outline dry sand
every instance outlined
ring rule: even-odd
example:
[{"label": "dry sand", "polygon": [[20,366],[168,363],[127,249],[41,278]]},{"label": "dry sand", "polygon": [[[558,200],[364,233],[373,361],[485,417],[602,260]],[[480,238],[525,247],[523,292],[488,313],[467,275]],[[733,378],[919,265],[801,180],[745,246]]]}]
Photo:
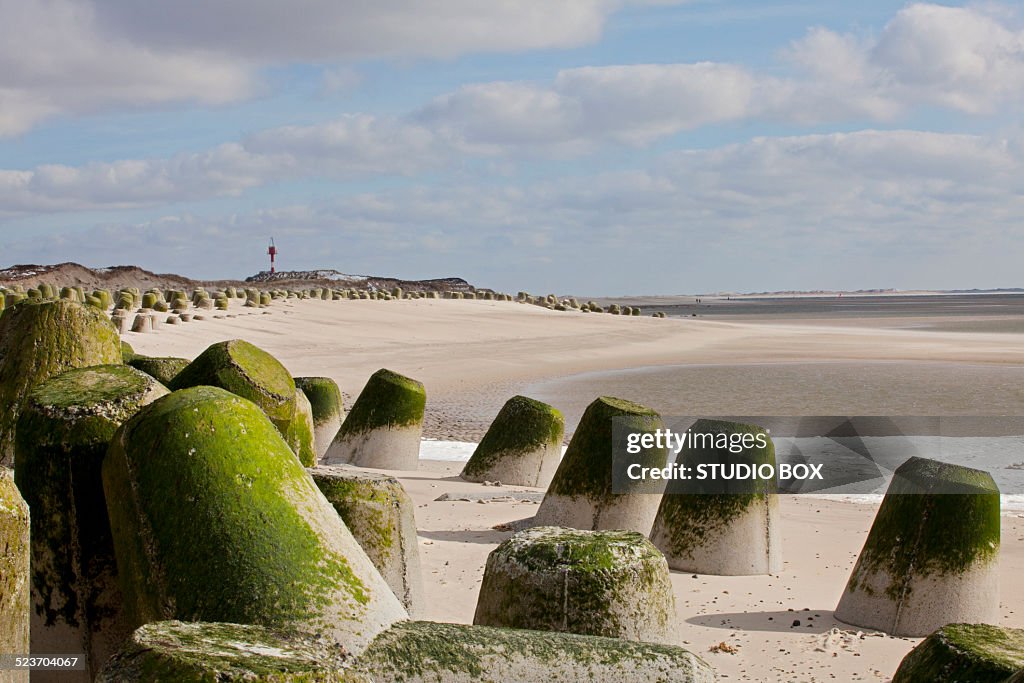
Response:
[{"label": "dry sand", "polygon": [[[327,375],[337,380],[350,401],[371,373],[384,366],[424,381],[429,395],[427,436],[468,439],[479,437],[506,398],[533,386],[569,403],[567,427],[574,427],[578,409],[606,387],[623,388],[623,382],[647,382],[635,394],[672,395],[663,373],[611,375],[573,375],[647,366],[695,365],[671,372],[693,372],[688,390],[701,410],[760,414],[879,414],[871,405],[906,414],[991,412],[978,400],[993,397],[1018,415],[1024,407],[1024,335],[887,329],[875,327],[660,319],[560,312],[505,302],[416,300],[400,301],[277,302],[265,310],[234,308],[228,317],[167,327],[156,333],[124,336],[140,354],[193,357],[215,341],[241,337],[273,353],[296,375]],[[679,622],[673,640],[707,658],[727,681],[886,681],[916,641],[861,632],[833,620],[832,613],[873,517],[875,507],[802,496],[784,496],[781,505],[784,568],[780,576],[718,577],[673,573]],[[500,491],[456,479],[461,463],[423,462],[419,472],[397,473],[415,502],[429,619],[471,622],[486,555],[509,534],[491,527],[535,514],[536,503],[435,502],[442,493]],[[1002,573],[1002,625],[1024,627],[1024,515],[1009,512],[1003,519]],[[738,648],[733,654],[708,650],[722,642]],[[969,398],[949,398],[963,387]]]}]

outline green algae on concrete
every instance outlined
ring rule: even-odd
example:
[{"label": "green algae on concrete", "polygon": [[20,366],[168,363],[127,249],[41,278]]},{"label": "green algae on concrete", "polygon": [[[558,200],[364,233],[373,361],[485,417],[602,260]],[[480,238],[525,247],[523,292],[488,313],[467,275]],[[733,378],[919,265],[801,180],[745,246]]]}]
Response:
[{"label": "green algae on concrete", "polygon": [[294,377],[295,385],[304,391],[312,406],[314,422],[318,426],[330,420],[343,415],[344,408],[342,395],[337,384],[333,379],[325,377]]},{"label": "green algae on concrete", "polygon": [[474,624],[551,631],[560,631],[641,641],[665,641],[673,621],[675,606],[668,566],[664,557],[644,535],[627,531],[586,531],[556,527],[536,527],[518,533],[498,546],[488,557],[474,619]]},{"label": "green algae on concrete", "polygon": [[191,363],[188,359],[173,357],[152,357],[140,355],[134,355],[130,358],[125,360],[127,364],[149,375],[165,385],[169,385],[178,374]]},{"label": "green algae on concrete", "polygon": [[344,648],[325,639],[257,626],[225,623],[165,621],[148,624],[136,630],[120,652],[114,656],[96,679],[97,683],[255,683],[370,683],[371,677],[348,669],[353,658]]},{"label": "green algae on concrete", "polygon": [[986,624],[966,624],[958,623],[944,626],[930,635],[904,657],[891,683],[1010,683],[1015,673],[1024,673],[1024,629],[1004,628]]},{"label": "green algae on concrete", "polygon": [[74,368],[122,362],[119,335],[110,320],[97,309],[66,300],[49,301],[26,301],[7,311],[0,318],[0,464],[9,464],[13,458],[14,430],[21,408],[31,388],[55,375]]},{"label": "green algae on concrete", "polygon": [[290,447],[304,466],[309,467],[316,465],[318,458],[314,441],[314,425],[312,408],[309,400],[301,389],[296,388],[295,397],[295,413],[288,427],[285,437]]},{"label": "green algae on concrete", "polygon": [[424,601],[413,503],[398,480],[388,475],[373,473],[346,466],[319,466],[309,470],[314,482],[332,505],[393,591],[409,612],[414,616],[424,609]]},{"label": "green algae on concrete", "polygon": [[[637,403],[613,397],[601,396],[588,406],[576,430],[548,491],[552,493],[570,496],[586,496],[601,498],[611,495],[612,483],[612,467],[613,419],[618,418],[626,420],[631,428],[637,431],[653,431],[664,426],[658,412]],[[664,466],[667,453],[662,452],[651,466]]]},{"label": "green algae on concrete", "polygon": [[74,369],[56,376],[37,386],[28,396],[17,425],[15,445],[15,480],[31,511],[32,595],[32,654],[85,653],[87,668],[83,672],[37,671],[32,680],[89,680],[130,630],[121,615],[122,604],[101,476],[101,464],[116,429],[141,408],[169,391],[150,376],[123,364]]},{"label": "green algae on concrete", "polygon": [[341,434],[348,434],[372,429],[401,427],[420,423],[423,418],[426,400],[426,393],[422,383],[387,369],[380,369],[371,376],[353,405],[341,428]]},{"label": "green algae on concrete", "polygon": [[397,623],[377,637],[356,663],[356,668],[372,674],[378,683],[574,683],[714,683],[717,679],[711,667],[700,658],[679,647],[576,634],[414,621]]},{"label": "green algae on concrete", "polygon": [[[657,495],[634,492],[619,494],[613,493],[613,448],[617,423],[619,429],[637,432],[651,432],[664,427],[661,418],[656,411],[628,400],[603,396],[590,403],[585,411],[546,493],[535,519],[537,526],[563,526],[582,529],[624,529],[649,534],[659,502]],[[637,456],[636,461],[646,467],[664,468],[668,455],[667,449],[650,449]]]},{"label": "green algae on concrete", "polygon": [[302,389],[312,405],[314,428],[314,440],[318,458],[323,458],[326,454],[338,431],[344,418],[344,408],[342,395],[336,382],[332,379],[325,377],[295,377],[296,387]]},{"label": "green algae on concrete", "polygon": [[[998,489],[989,472],[917,457],[913,457],[897,469],[866,541],[851,581],[855,583],[858,572],[882,569],[895,576],[963,571],[977,562],[990,560],[998,553],[1000,542],[1000,497]],[[890,597],[896,597],[904,591],[897,581],[888,591]]]},{"label": "green algae on concrete", "polygon": [[120,343],[121,349],[121,355],[123,363],[127,363],[133,358],[137,355],[134,350],[132,346],[127,342],[122,340]]},{"label": "green algae on concrete", "polygon": [[[710,574],[729,575],[769,574],[781,570],[781,542],[778,531],[777,485],[775,480],[756,479],[730,480],[676,480],[670,482],[661,501],[651,535],[656,546],[664,552],[672,569]],[[703,437],[700,444],[684,447],[677,460],[695,473],[701,465],[741,463],[757,467],[761,465],[776,465],[774,446],[766,431],[759,426],[721,420],[700,419],[688,429],[689,434]],[[737,452],[731,451],[727,443],[736,443],[736,435],[752,445]]]},{"label": "green algae on concrete", "polygon": [[171,390],[176,390],[198,386],[216,386],[248,399],[260,407],[284,435],[295,415],[295,383],[287,369],[272,355],[243,340],[232,340],[213,344],[177,375],[170,385]]},{"label": "green algae on concrete", "polygon": [[326,464],[348,464],[385,469],[417,470],[426,396],[422,383],[386,369],[380,369],[370,377],[338,431],[324,458]]},{"label": "green algae on concrete", "polygon": [[547,486],[559,463],[564,432],[564,418],[561,412],[548,404],[523,396],[514,396],[505,403],[465,466],[460,476],[469,481],[499,481],[504,484],[541,487]]},{"label": "green algae on concrete", "polygon": [[943,624],[960,621],[981,622],[996,621],[999,613],[997,562],[1000,544],[1000,492],[989,472],[913,456],[897,469],[873,523],[836,612],[837,619],[899,635],[925,635]]},{"label": "green algae on concrete", "polygon": [[[29,510],[13,480],[12,472],[6,468],[0,468],[0,653],[30,653],[30,519]],[[0,671],[0,682],[28,682],[28,672]]]},{"label": "green algae on concrete", "polygon": [[115,436],[103,465],[103,480],[126,611],[133,626],[159,620],[218,621],[288,627],[328,635],[356,652],[386,626],[407,614],[267,416],[254,403],[218,387],[202,386],[177,391],[154,402],[121,427]]}]

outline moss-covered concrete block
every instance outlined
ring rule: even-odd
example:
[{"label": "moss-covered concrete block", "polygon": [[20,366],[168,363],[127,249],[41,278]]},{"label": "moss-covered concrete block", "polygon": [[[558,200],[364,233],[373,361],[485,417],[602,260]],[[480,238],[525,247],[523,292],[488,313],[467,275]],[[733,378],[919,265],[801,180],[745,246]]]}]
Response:
[{"label": "moss-covered concrete block", "polygon": [[304,466],[309,467],[316,465],[318,459],[314,441],[314,424],[312,407],[304,392],[296,387],[295,410],[293,418],[290,423],[286,435],[286,441]]},{"label": "moss-covered concrete block", "polygon": [[131,331],[131,319],[121,311],[119,310],[113,313],[110,319],[112,324],[120,336]]},{"label": "moss-covered concrete block", "polygon": [[295,386],[293,378],[284,366],[270,354],[247,342],[240,340],[232,340],[213,344],[177,375],[169,386],[173,390],[205,385],[220,387],[256,403],[279,429],[285,435],[295,414]]},{"label": "moss-covered concrete block", "polygon": [[999,604],[998,559],[1000,543],[1000,493],[989,472],[913,456],[896,470],[835,613],[837,619],[854,625],[881,630],[896,636],[922,637],[948,623],[999,623]]},{"label": "moss-covered concrete block", "polygon": [[133,626],[161,620],[214,621],[292,628],[329,637],[358,653],[378,632],[407,615],[399,601],[263,411],[252,402],[218,387],[200,386],[174,392],[146,407],[117,431],[103,465],[103,481],[126,612]]},{"label": "moss-covered concrete block", "polygon": [[66,300],[50,301],[24,301],[0,316],[0,464],[10,464],[13,458],[14,430],[21,407],[31,389],[38,384],[69,369],[94,365],[121,363],[120,339],[116,330],[108,318],[97,309]]},{"label": "moss-covered concrete block", "polygon": [[1013,683],[1024,678],[1024,629],[1002,628],[982,623],[976,624],[955,623],[946,625],[931,634],[904,657],[891,683]]},{"label": "moss-covered concrete block", "polygon": [[697,656],[679,647],[583,635],[478,626],[413,621],[399,623],[380,635],[357,661],[356,667],[372,674],[378,683],[579,683],[713,683],[718,679],[710,666]]},{"label": "moss-covered concrete block", "polygon": [[312,407],[315,441],[318,459],[325,456],[339,429],[344,418],[343,398],[337,383],[332,379],[325,377],[296,377],[294,380],[297,388],[301,389],[309,400]]},{"label": "moss-covered concrete block", "polygon": [[[588,530],[615,529],[636,531],[646,536],[650,533],[659,503],[659,497],[648,493],[613,493],[613,421],[619,420],[623,428],[645,432],[663,428],[662,420],[656,411],[631,401],[605,396],[593,401],[585,411],[536,515],[534,522],[537,526],[560,526]],[[664,467],[667,460],[667,450],[649,450],[642,457],[644,466]]]},{"label": "moss-covered concrete block", "polygon": [[[30,519],[29,510],[13,480],[13,474],[8,468],[0,468],[0,653],[30,653]],[[0,671],[0,680],[4,683],[27,683],[29,679],[28,671]]]},{"label": "moss-covered concrete block", "polygon": [[87,670],[79,672],[41,671],[33,673],[33,681],[91,680],[101,665],[130,631],[121,616],[121,598],[101,479],[101,464],[114,431],[139,409],[169,391],[152,377],[126,365],[107,365],[69,370],[38,385],[28,396],[17,425],[15,448],[16,482],[29,507],[32,520],[32,604],[31,637],[33,654],[85,653]]},{"label": "moss-covered concrete block", "polygon": [[141,313],[136,315],[131,327],[131,332],[142,333],[148,333],[154,331],[153,320],[153,316],[143,313]]},{"label": "moss-covered concrete block", "polygon": [[[703,574],[728,575],[749,575],[778,573],[782,569],[781,540],[776,481],[748,480],[723,481],[675,480],[670,481],[660,504],[651,535],[654,544],[665,554],[672,569]],[[694,471],[702,464],[745,464],[755,467],[765,464],[776,466],[774,446],[767,432],[758,426],[726,421],[701,419],[692,424],[690,432],[704,437],[699,444],[686,446],[680,453],[678,460]],[[753,445],[738,452],[731,451],[728,444],[741,439]]]},{"label": "moss-covered concrete block", "polygon": [[317,485],[336,510],[397,597],[414,617],[425,609],[413,503],[398,480],[388,475],[372,473],[346,466],[320,466],[309,470]]},{"label": "moss-covered concrete block", "polygon": [[564,418],[560,411],[545,403],[522,396],[515,396],[506,402],[490,426],[461,473],[463,479],[476,482],[498,481],[504,484],[544,488],[548,486],[560,462],[564,432]]},{"label": "moss-covered concrete block", "polygon": [[188,359],[172,357],[151,357],[140,355],[135,355],[125,361],[129,365],[149,375],[165,385],[169,385],[176,376],[191,363]]},{"label": "moss-covered concrete block", "polygon": [[359,466],[401,470],[414,470],[418,468],[419,453],[426,394],[422,383],[386,369],[380,369],[372,375],[356,400],[328,450],[324,460],[328,464],[353,464]]},{"label": "moss-covered concrete block", "polygon": [[371,683],[371,677],[350,669],[353,658],[343,647],[327,640],[259,626],[224,623],[165,621],[145,625],[136,630],[120,652],[111,660],[96,679],[96,683],[244,683]]},{"label": "moss-covered concrete block", "polygon": [[127,363],[133,358],[137,355],[134,350],[130,343],[122,340],[120,343],[122,362]]},{"label": "moss-covered concrete block", "polygon": [[316,464],[311,408],[308,401],[299,401],[294,381],[287,369],[272,355],[245,341],[232,340],[214,344],[177,374],[168,386],[175,390],[202,385],[217,386],[249,399],[261,407],[278,429],[303,463],[307,465]]},{"label": "moss-covered concrete block", "polygon": [[674,618],[675,604],[666,559],[644,535],[627,531],[587,531],[554,527],[536,527],[518,533],[498,546],[488,557],[474,619],[474,624],[549,631],[559,631],[640,641],[662,642],[667,638]]}]

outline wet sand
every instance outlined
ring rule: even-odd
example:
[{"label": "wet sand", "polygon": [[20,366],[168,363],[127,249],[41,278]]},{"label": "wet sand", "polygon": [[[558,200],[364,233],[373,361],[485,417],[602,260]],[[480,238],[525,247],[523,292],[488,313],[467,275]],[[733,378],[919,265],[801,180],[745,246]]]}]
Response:
[{"label": "wet sand", "polygon": [[567,422],[575,424],[592,397],[609,394],[637,401],[667,416],[698,415],[1018,415],[1024,410],[1024,368],[949,362],[907,361],[821,362],[799,363],[666,366],[580,374],[533,383],[524,388],[528,395],[560,407],[566,414]]}]

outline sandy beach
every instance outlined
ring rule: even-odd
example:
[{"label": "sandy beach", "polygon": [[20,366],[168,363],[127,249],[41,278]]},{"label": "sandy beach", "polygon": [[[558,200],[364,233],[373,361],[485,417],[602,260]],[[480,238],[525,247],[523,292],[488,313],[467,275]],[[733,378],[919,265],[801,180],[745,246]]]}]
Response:
[{"label": "sandy beach", "polygon": [[[684,407],[650,397],[648,392],[681,392],[693,409],[713,413],[762,414],[965,414],[1012,414],[1024,406],[1024,347],[1016,334],[925,331],[862,325],[729,322],[699,319],[662,319],[562,312],[506,302],[424,299],[395,301],[279,301],[266,310],[235,307],[224,317],[164,328],[157,334],[128,333],[125,337],[141,354],[194,357],[215,341],[243,338],[275,355],[296,375],[329,375],[352,400],[372,372],[383,366],[421,380],[428,388],[426,437],[466,440],[479,439],[503,402],[518,391],[538,390],[566,413],[568,436],[585,404],[601,393],[624,384],[576,375],[657,366],[687,366],[682,371],[696,375],[657,390],[659,374],[624,382],[629,396],[669,415]],[[770,368],[764,371],[744,369],[747,364]]]},{"label": "sandy beach", "polygon": [[[678,318],[661,319],[561,312],[506,302],[430,300],[328,301],[278,301],[265,310],[233,308],[228,315],[124,337],[141,354],[192,358],[215,341],[242,337],[277,356],[294,375],[326,375],[338,381],[350,403],[371,373],[383,366],[424,381],[428,395],[425,437],[464,441],[478,440],[503,401],[523,391],[564,410],[569,435],[586,404],[600,394],[622,395],[670,413],[688,407],[692,414],[1019,414],[1024,405],[1024,341],[1019,334],[909,329],[885,323],[772,321],[740,322]],[[720,577],[673,573],[678,623],[671,640],[707,658],[727,681],[886,681],[917,640],[859,631],[835,620],[832,614],[875,513],[875,507],[808,496],[782,496],[784,571],[777,576]],[[397,473],[415,502],[429,619],[471,623],[487,553],[511,534],[492,527],[534,515],[537,503],[435,501],[441,494],[510,492],[458,480],[461,462],[421,461],[420,471]],[[1001,554],[1002,626],[1024,627],[1024,513],[1004,510]],[[722,642],[737,648],[734,653],[709,651]]]}]

